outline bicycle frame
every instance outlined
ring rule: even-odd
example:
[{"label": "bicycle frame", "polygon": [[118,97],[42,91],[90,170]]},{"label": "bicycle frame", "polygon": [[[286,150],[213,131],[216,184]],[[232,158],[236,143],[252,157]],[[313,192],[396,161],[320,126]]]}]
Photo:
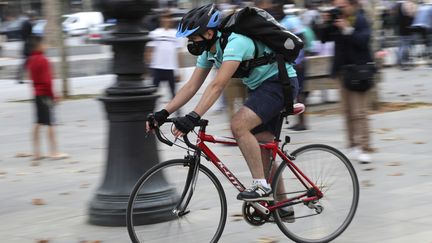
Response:
[{"label": "bicycle frame", "polygon": [[[269,211],[274,211],[275,209],[300,203],[306,203],[320,199],[323,195],[321,191],[288,157],[284,152],[279,149],[279,141],[276,140],[268,143],[259,143],[260,147],[271,151],[272,158],[276,158],[277,154],[283,161],[287,162],[287,166],[302,184],[306,187],[306,192],[298,196],[281,201],[274,205],[268,207]],[[197,140],[197,146],[219,170],[231,183],[231,184],[241,192],[246,189],[243,185],[237,178],[211,150],[204,142],[212,142],[210,143],[238,146],[238,145],[234,138],[209,135],[205,133],[205,129],[200,129]],[[269,176],[269,183],[272,183],[272,176]],[[310,195],[311,189],[314,195]]]}]

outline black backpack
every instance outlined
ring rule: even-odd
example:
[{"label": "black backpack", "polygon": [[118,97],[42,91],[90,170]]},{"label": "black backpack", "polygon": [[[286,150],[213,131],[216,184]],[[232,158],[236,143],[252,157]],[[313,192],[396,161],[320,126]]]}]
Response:
[{"label": "black backpack", "polygon": [[[293,114],[293,100],[291,88],[287,71],[284,62],[293,63],[299,54],[304,45],[303,41],[297,36],[287,30],[282,26],[268,13],[264,10],[253,7],[246,7],[224,18],[218,30],[223,33],[220,39],[222,51],[227,44],[229,35],[233,32],[247,36],[254,41],[255,49],[255,54],[254,59],[243,61],[233,77],[247,77],[252,69],[258,66],[264,65],[278,61],[279,79],[282,83],[284,87],[286,110],[288,114]],[[263,56],[258,57],[258,49],[255,40],[260,41],[274,51],[273,55],[267,55],[265,52]]]}]

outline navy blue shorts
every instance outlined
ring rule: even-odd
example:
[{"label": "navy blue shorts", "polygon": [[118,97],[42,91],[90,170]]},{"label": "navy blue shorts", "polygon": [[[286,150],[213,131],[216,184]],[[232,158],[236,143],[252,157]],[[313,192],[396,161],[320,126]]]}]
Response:
[{"label": "navy blue shorts", "polygon": [[[249,108],[261,118],[263,123],[251,130],[254,135],[255,134],[266,131],[268,131],[275,135],[279,125],[279,117],[280,113],[285,107],[284,94],[282,85],[277,78],[277,76],[275,76],[263,82],[259,87],[254,90],[249,90],[249,97],[246,101],[244,105]],[[298,82],[296,77],[290,78],[291,88],[292,86],[293,97],[296,97],[298,92]]]}]

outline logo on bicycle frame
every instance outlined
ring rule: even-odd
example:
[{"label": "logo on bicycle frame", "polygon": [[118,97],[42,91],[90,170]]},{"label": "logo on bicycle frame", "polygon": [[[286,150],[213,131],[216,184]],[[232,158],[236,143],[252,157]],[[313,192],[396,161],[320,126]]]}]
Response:
[{"label": "logo on bicycle frame", "polygon": [[222,162],[218,161],[217,164],[220,169],[226,176],[230,181],[238,190],[243,191],[244,189],[238,182],[238,181],[227,168]]}]

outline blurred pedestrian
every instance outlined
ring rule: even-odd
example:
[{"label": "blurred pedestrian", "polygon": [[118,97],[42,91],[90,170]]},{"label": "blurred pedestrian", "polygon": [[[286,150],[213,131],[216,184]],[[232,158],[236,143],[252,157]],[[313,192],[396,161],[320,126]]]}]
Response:
[{"label": "blurred pedestrian", "polygon": [[44,51],[45,47],[42,38],[34,36],[31,40],[32,49],[31,56],[29,57],[27,65],[31,79],[32,79],[34,91],[36,112],[36,122],[33,131],[33,160],[36,164],[42,158],[40,144],[40,131],[42,126],[48,126],[48,136],[50,149],[50,153],[49,157],[53,159],[62,159],[68,157],[67,155],[58,151],[58,147],[56,139],[56,135],[54,127],[54,105],[59,101],[59,97],[54,95],[53,86],[52,73],[48,60],[44,55]]},{"label": "blurred pedestrian", "polygon": [[23,60],[22,64],[18,68],[16,77],[17,83],[21,84],[24,83],[23,80],[25,71],[29,56],[31,55],[31,42],[33,23],[35,21],[36,17],[35,13],[30,11],[26,15],[26,17],[21,26],[21,30],[20,30],[23,43],[21,55]]},{"label": "blurred pedestrian", "polygon": [[283,5],[279,3],[273,3],[273,1],[271,0],[256,0],[254,1],[255,7],[256,7],[264,10],[274,17],[277,20],[275,21],[280,21],[284,16],[283,9]]},{"label": "blurred pedestrian", "polygon": [[166,81],[169,83],[172,99],[175,95],[175,83],[179,81],[181,77],[177,72],[180,65],[180,50],[183,46],[182,40],[176,38],[176,29],[173,28],[173,23],[171,13],[167,11],[160,15],[160,27],[150,32],[149,36],[152,40],[147,44],[145,53],[146,63],[149,63],[153,77],[153,83],[158,88],[161,81]]},{"label": "blurred pedestrian", "polygon": [[426,46],[426,50],[424,54],[424,55],[428,60],[430,66],[432,63],[430,62],[432,59],[432,7],[432,3],[424,3],[418,8],[413,21],[412,25],[413,31],[414,31],[420,34],[423,40],[424,45]]},{"label": "blurred pedestrian", "polygon": [[370,51],[371,30],[364,13],[360,7],[358,0],[334,0],[333,4],[336,8],[329,13],[323,13],[323,18],[325,25],[322,32],[322,41],[335,40],[335,50],[331,74],[337,79],[341,85],[341,103],[346,120],[347,132],[350,152],[349,157],[357,160],[362,163],[370,163],[371,159],[370,152],[372,152],[370,144],[370,134],[368,116],[368,91],[361,92],[348,89],[343,83],[344,79],[348,75],[353,75],[345,73],[346,68],[354,66],[357,68],[373,61]]},{"label": "blurred pedestrian", "polygon": [[396,4],[396,23],[398,27],[398,32],[400,36],[400,41],[398,55],[398,64],[402,69],[406,69],[408,67],[410,60],[410,50],[414,40],[412,35],[412,31],[411,27],[414,17],[416,10],[416,5],[414,0],[406,0]]},{"label": "blurred pedestrian", "polygon": [[[298,102],[305,104],[308,96],[309,92],[306,88],[306,79],[305,75],[307,62],[305,57],[313,55],[314,51],[313,43],[315,40],[315,36],[313,31],[307,26],[302,23],[301,19],[297,16],[295,11],[288,9],[286,12],[287,14],[283,20],[281,21],[281,25],[298,36],[302,39],[305,45],[298,57],[295,61],[295,68],[299,85],[299,94],[296,98]],[[306,122],[306,118],[304,113],[298,115],[298,122],[294,125],[288,128],[296,131],[302,131],[308,129]]]}]

